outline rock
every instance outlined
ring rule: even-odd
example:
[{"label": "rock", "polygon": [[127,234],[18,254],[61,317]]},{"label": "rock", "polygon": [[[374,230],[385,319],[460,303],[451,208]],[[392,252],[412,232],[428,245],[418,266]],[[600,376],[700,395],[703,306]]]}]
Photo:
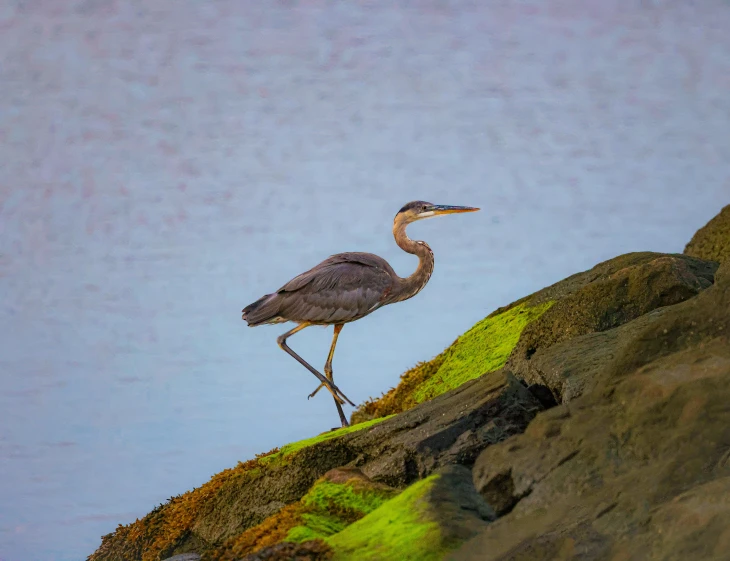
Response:
[{"label": "rock", "polygon": [[[321,540],[310,540],[299,544],[286,542],[274,544],[244,558],[245,561],[259,561],[299,559],[317,561],[321,559],[347,560],[416,559],[423,561],[442,559],[443,555],[475,535],[496,516],[475,490],[470,470],[462,466],[453,465],[438,469],[432,475],[416,483],[363,518],[328,539],[327,543]],[[350,474],[355,473],[358,480],[367,481],[362,473],[350,470],[334,470],[322,480],[352,481]]]},{"label": "rock", "polygon": [[539,317],[553,304],[552,300],[534,304],[528,299],[501,311],[492,314],[478,322],[441,353],[429,361],[420,363],[402,375],[398,385],[377,399],[368,400],[354,411],[351,418],[356,422],[403,412],[458,387],[467,382],[503,367],[517,343],[524,328]]},{"label": "rock", "polygon": [[542,407],[539,402],[518,380],[502,371],[496,371],[464,385],[387,421],[366,432],[354,433],[343,438],[343,444],[362,451],[353,463],[372,479],[400,488],[427,476],[439,467],[452,464],[471,464],[481,450],[490,445],[522,432],[529,422]]},{"label": "rock", "polygon": [[[584,369],[589,364],[589,360],[575,361],[571,354],[590,352],[594,342],[591,337],[586,338],[581,349],[574,349],[576,339],[584,335],[606,332],[659,308],[675,305],[695,296],[712,284],[717,264],[685,256],[648,253],[637,253],[619,257],[600,264],[580,276],[572,277],[534,295],[535,299],[550,297],[558,301],[538,319],[526,327],[505,368],[527,383],[543,385],[549,388],[558,402],[573,399],[581,393],[589,377],[583,372],[567,372],[564,364],[573,364]],[[606,357],[593,352],[592,360],[603,361]]]},{"label": "rock", "polygon": [[[414,407],[395,416],[328,433],[251,460],[214,476],[208,483],[153,510],[145,518],[105,536],[90,561],[161,559],[191,551],[221,559],[345,559],[357,544],[359,560],[378,551],[378,539],[404,558],[441,558],[467,538],[454,559],[580,559],[712,558],[727,549],[727,513],[723,503],[730,475],[730,324],[730,263],[719,264],[686,255],[635,253],[609,260],[491,314],[462,337],[435,362],[410,379]],[[381,506],[355,508],[356,495],[375,491],[392,494],[395,488],[404,492]],[[390,521],[397,511],[400,534],[391,532]],[[458,387],[422,403],[416,403],[454,385]],[[350,489],[344,503],[337,487]],[[396,409],[408,400],[391,399]]]},{"label": "rock", "polygon": [[[278,549],[273,546],[285,542],[298,543],[322,541],[375,510],[396,494],[394,489],[370,480],[357,468],[339,468],[330,471],[317,481],[299,502],[286,506],[260,524],[228,539],[218,550],[211,553],[210,557],[219,561],[226,561],[253,555],[281,555],[283,551],[291,553],[292,548]],[[307,550],[307,555],[313,553]]]},{"label": "rock", "polygon": [[[276,513],[291,514],[288,509],[308,493],[318,478],[337,467],[356,468],[374,482],[401,488],[426,477],[442,466],[459,463],[470,464],[484,448],[521,432],[543,406],[516,378],[501,371],[496,371],[461,386],[413,409],[368,428],[310,445],[279,461],[254,462],[251,468],[222,472],[202,488],[158,508],[134,525],[134,539],[128,539],[131,526],[123,527],[103,539],[101,547],[90,557],[91,561],[109,561],[119,559],[141,559],[143,551],[159,551],[161,557],[192,550],[202,553],[213,551],[264,522],[278,525]],[[342,477],[334,472],[329,477]]]},{"label": "rock", "polygon": [[241,561],[324,561],[332,558],[332,552],[329,546],[323,540],[313,540],[301,543],[293,543],[287,542],[279,543],[242,558]]},{"label": "rock", "polygon": [[[293,478],[301,466],[314,465],[317,458],[330,457],[345,465],[347,469],[330,471],[324,478],[336,481],[350,475],[401,488],[427,477],[441,467],[459,463],[471,463],[485,447],[523,431],[529,422],[541,408],[536,398],[516,379],[500,371],[473,381],[418,407],[379,424],[367,430],[359,431],[303,449],[288,465],[281,467],[280,473],[290,472],[285,478]],[[206,527],[214,526],[216,519],[229,533],[229,538],[240,532],[232,532],[231,519],[216,518],[205,520]],[[229,516],[238,512],[238,508],[228,508]],[[451,480],[450,472],[444,472],[447,481]],[[246,491],[245,496],[250,497],[253,493]],[[469,487],[473,490],[473,484],[469,480]],[[219,512],[225,514],[222,507]]]},{"label": "rock", "polygon": [[437,483],[430,491],[428,499],[434,510],[433,519],[440,525],[443,537],[452,536],[461,539],[469,537],[484,526],[483,522],[489,522],[496,519],[496,514],[490,505],[486,503],[475,489],[471,470],[461,465],[450,465],[439,469],[435,472],[438,478]]},{"label": "rock", "polygon": [[691,300],[657,310],[606,333],[589,334],[575,340],[584,350],[564,357],[566,369],[585,373],[592,378],[591,389],[575,399],[538,415],[523,434],[488,448],[478,458],[473,469],[475,487],[501,516],[458,550],[450,559],[491,561],[544,560],[578,558],[584,560],[639,559],[727,559],[730,531],[730,336],[730,264],[726,262],[716,274],[716,283]]},{"label": "rock", "polygon": [[168,558],[162,561],[200,561],[201,557],[198,553],[182,553]]},{"label": "rock", "polygon": [[633,321],[631,329],[614,329],[582,335],[541,349],[532,356],[526,368],[518,368],[518,373],[529,381],[540,380],[554,397],[556,402],[566,403],[593,389],[598,380],[596,373],[605,363],[615,358],[631,338],[633,331],[663,313],[664,308],[652,312]]},{"label": "rock", "polygon": [[688,255],[711,261],[724,262],[730,259],[730,205],[728,205],[706,225],[697,232],[685,248],[684,253]]},{"label": "rock", "polygon": [[434,561],[442,559],[444,555],[482,530],[495,515],[491,508],[477,494],[472,483],[470,470],[462,466],[454,465],[439,469],[430,476],[414,484],[386,504],[331,538],[329,543],[334,552],[333,561],[355,559],[366,561],[412,559],[422,561]]},{"label": "rock", "polygon": [[664,503],[653,512],[646,528],[616,548],[617,554],[629,559],[632,554],[636,558],[643,554],[645,558],[658,558],[662,555],[667,555],[663,559],[685,559],[719,560],[728,558],[728,542],[730,538],[730,478],[724,477],[695,487]]}]

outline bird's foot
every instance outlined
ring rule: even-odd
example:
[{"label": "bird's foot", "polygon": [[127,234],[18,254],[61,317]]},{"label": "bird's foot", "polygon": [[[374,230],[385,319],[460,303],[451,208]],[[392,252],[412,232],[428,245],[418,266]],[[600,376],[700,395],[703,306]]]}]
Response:
[{"label": "bird's foot", "polygon": [[319,391],[321,389],[324,387],[324,384],[320,384],[313,392],[308,395],[308,399],[310,399],[316,395]]},{"label": "bird's foot", "polygon": [[326,387],[336,401],[341,404],[347,403],[355,408],[355,404],[348,398],[342,392],[340,389],[331,382],[329,380],[327,383],[323,382],[310,394],[308,395],[308,399],[310,399],[316,395],[321,388]]}]

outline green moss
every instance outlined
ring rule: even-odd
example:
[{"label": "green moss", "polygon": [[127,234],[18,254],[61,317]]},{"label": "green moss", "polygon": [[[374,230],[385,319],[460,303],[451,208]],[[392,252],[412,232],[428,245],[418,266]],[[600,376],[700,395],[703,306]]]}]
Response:
[{"label": "green moss", "polygon": [[526,326],[537,319],[553,305],[553,301],[531,306],[529,297],[504,308],[497,310],[471,328],[443,352],[429,361],[420,363],[402,375],[399,384],[378,398],[370,399],[358,407],[352,416],[353,422],[399,413],[453,389],[468,381],[500,368],[504,365],[517,343]]},{"label": "green moss", "polygon": [[482,320],[460,337],[447,351],[438,371],[413,390],[414,401],[421,403],[440,395],[484,374],[501,368],[506,362],[511,352],[517,343],[522,332],[528,324],[538,318],[550,308],[554,302],[547,302],[537,306],[531,307],[525,302],[498,315],[488,317]]},{"label": "green moss", "polygon": [[331,509],[335,506],[338,510],[347,509],[362,513],[368,513],[379,507],[385,500],[383,491],[379,489],[375,490],[369,489],[364,485],[357,485],[358,481],[353,479],[351,483],[341,484],[324,481],[318,483],[303,497],[302,502],[306,505],[324,509]]},{"label": "green moss", "polygon": [[264,465],[278,462],[302,449],[327,440],[369,428],[385,420],[391,416],[388,416],[351,426],[324,433],[314,437],[285,445],[277,452],[259,459],[259,463]]},{"label": "green moss", "polygon": [[334,561],[356,559],[360,561],[391,559],[427,561],[441,560],[450,549],[450,544],[444,542],[438,524],[429,518],[429,505],[425,496],[433,486],[439,476],[433,475],[414,484],[379,508],[327,540],[335,552]]},{"label": "green moss", "polygon": [[292,528],[287,535],[284,541],[291,542],[302,542],[317,539],[321,539],[335,534],[347,527],[348,523],[334,516],[319,513],[317,514],[302,514],[303,524]]},{"label": "green moss", "polygon": [[103,537],[101,546],[88,560],[93,561],[105,561],[122,552],[124,557],[151,561],[158,558],[161,552],[171,550],[179,540],[184,538],[193,526],[198,516],[208,502],[217,495],[221,488],[235,480],[251,480],[263,475],[263,467],[271,468],[285,463],[287,457],[307,447],[342,435],[369,428],[388,418],[384,417],[367,422],[325,433],[312,438],[289,444],[280,449],[275,449],[265,454],[260,454],[254,459],[239,463],[235,468],[225,470],[212,477],[210,481],[200,487],[173,498],[143,518],[125,526],[120,525],[114,533]]},{"label": "green moss", "polygon": [[393,492],[387,488],[373,487],[356,479],[352,479],[344,484],[334,483],[322,479],[302,498],[301,502],[307,513],[302,515],[303,524],[291,529],[287,536],[285,541],[300,542],[330,536],[342,530],[356,520],[377,509],[392,496]]},{"label": "green moss", "polygon": [[343,474],[334,474],[335,482],[326,476],[318,479],[309,491],[298,502],[288,505],[259,524],[229,539],[208,558],[224,561],[239,559],[262,548],[285,542],[301,543],[329,537],[341,531],[352,523],[378,508],[398,492],[387,486],[371,482],[360,474],[353,474],[342,482]]}]

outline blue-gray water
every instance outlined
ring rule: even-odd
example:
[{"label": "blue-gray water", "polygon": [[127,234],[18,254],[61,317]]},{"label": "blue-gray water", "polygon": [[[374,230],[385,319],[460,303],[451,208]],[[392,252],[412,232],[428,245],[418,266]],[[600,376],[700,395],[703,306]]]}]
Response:
[{"label": "blue-gray water", "polygon": [[[695,230],[730,201],[730,7],[727,2],[632,1],[366,2],[260,2],[8,0],[0,6],[0,553],[2,561],[79,560],[97,548],[100,536],[238,461],[336,425],[336,412],[326,392],[307,402],[316,380],[276,347],[275,338],[286,326],[245,328],[240,309],[335,251],[376,251],[405,276],[417,263],[394,245],[390,232],[393,215],[409,199],[480,206],[481,213],[440,218],[411,226],[410,235],[429,241],[437,258],[435,274],[422,294],[344,328],[335,360],[335,376],[343,390],[358,402],[387,390],[416,361],[430,358],[492,309],[617,254],[637,250],[680,252]],[[292,346],[321,367],[330,343],[330,330],[310,329],[291,340]]]}]

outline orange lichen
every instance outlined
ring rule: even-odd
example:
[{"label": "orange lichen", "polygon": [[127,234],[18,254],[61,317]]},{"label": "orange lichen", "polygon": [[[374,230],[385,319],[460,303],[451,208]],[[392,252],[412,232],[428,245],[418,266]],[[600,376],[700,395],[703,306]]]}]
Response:
[{"label": "orange lichen", "polygon": [[298,502],[293,504],[286,506],[274,515],[269,517],[260,524],[245,531],[237,536],[229,539],[215,552],[211,555],[212,559],[223,561],[239,559],[251,553],[283,541],[290,530],[303,523],[302,514],[306,511],[311,509]]},{"label": "orange lichen", "polygon": [[351,420],[354,424],[406,411],[418,404],[414,397],[414,391],[427,380],[436,374],[445,359],[446,353],[445,351],[428,362],[421,362],[401,375],[399,384],[377,398],[372,398],[364,402],[352,413]]}]

